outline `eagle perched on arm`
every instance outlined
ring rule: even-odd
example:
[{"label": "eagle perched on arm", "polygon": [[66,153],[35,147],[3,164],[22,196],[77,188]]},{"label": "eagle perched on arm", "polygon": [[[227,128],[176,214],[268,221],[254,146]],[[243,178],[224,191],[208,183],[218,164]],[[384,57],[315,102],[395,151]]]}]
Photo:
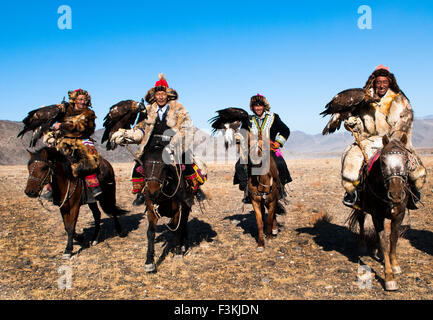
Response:
[{"label": "eagle perched on arm", "polygon": [[30,141],[30,147],[34,147],[39,139],[46,133],[51,130],[52,125],[59,121],[64,115],[67,107],[69,103],[64,101],[60,104],[57,104],[46,106],[30,111],[26,117],[22,121],[25,127],[18,133],[17,137],[23,137],[26,132],[33,131],[32,137]]},{"label": "eagle perched on arm", "polygon": [[249,123],[249,117],[248,113],[244,110],[240,108],[228,108],[216,111],[218,115],[214,117],[209,120],[213,129],[212,133],[214,134],[220,129],[224,130],[225,144],[226,149],[233,141],[233,136],[236,131],[241,127],[247,128]]},{"label": "eagle perched on arm", "polygon": [[349,117],[357,115],[363,106],[372,102],[381,100],[375,93],[373,89],[367,91],[361,88],[354,88],[345,90],[339,93],[325,106],[325,110],[319,114],[324,117],[331,114],[331,118],[323,130],[322,135],[330,134],[340,129],[341,123],[348,119]]},{"label": "eagle perched on arm", "polygon": [[133,100],[124,100],[119,102],[111,107],[109,113],[105,116],[103,125],[105,129],[101,140],[101,144],[107,141],[106,148],[108,150],[113,150],[118,146],[114,143],[110,142],[111,137],[117,130],[122,129],[130,129],[135,122],[139,113],[138,121],[136,122],[140,122],[146,118],[146,111],[143,98],[140,103]]}]

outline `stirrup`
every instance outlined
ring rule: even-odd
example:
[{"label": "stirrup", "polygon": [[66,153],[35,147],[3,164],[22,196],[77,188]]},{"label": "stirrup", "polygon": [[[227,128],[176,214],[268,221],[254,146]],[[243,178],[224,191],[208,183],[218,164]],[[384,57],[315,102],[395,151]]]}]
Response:
[{"label": "stirrup", "polygon": [[103,192],[100,186],[95,186],[97,187],[89,187],[91,191],[92,195],[95,199],[100,196],[101,196]]},{"label": "stirrup", "polygon": [[343,202],[343,204],[351,208],[353,208],[356,203],[358,199],[358,195],[356,189],[353,194],[346,192],[342,202]]},{"label": "stirrup", "polygon": [[199,188],[198,188],[195,194],[196,198],[199,202],[201,202],[206,199],[206,196],[203,191]]},{"label": "stirrup", "polygon": [[42,195],[40,196],[44,199],[48,201],[53,202],[53,195],[52,191],[48,191]]}]

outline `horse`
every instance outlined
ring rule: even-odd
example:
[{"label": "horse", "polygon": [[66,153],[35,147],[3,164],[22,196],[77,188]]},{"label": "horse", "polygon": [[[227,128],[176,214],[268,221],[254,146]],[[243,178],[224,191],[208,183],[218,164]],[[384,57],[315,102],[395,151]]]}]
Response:
[{"label": "horse", "polygon": [[251,135],[248,131],[248,144],[251,150],[255,150],[258,157],[251,157],[252,153],[249,151],[247,168],[248,174],[248,188],[251,195],[251,201],[255,214],[258,231],[257,246],[257,252],[263,252],[265,245],[264,236],[265,206],[268,211],[266,227],[266,238],[271,239],[278,235],[278,230],[276,216],[276,212],[280,191],[280,183],[278,170],[275,161],[272,156],[269,149],[265,151],[268,156],[264,157],[263,142],[262,136],[260,133],[256,142],[251,147]]},{"label": "horse", "polygon": [[[398,290],[398,286],[395,275],[401,274],[401,268],[398,263],[396,250],[400,231],[400,227],[404,218],[411,191],[408,180],[409,160],[409,152],[405,147],[408,137],[404,134],[399,140],[395,139],[390,140],[386,135],[382,138],[383,147],[364,169],[364,181],[360,195],[360,206],[354,209],[348,220],[351,230],[358,224],[359,228],[360,244],[365,247],[364,228],[365,214],[367,213],[371,215],[378,241],[378,245],[383,255],[385,267],[385,290],[390,291]],[[391,227],[389,239],[385,231],[385,219],[391,220]]]},{"label": "horse", "polygon": [[147,237],[148,243],[146,256],[145,269],[146,273],[156,273],[156,266],[154,261],[155,249],[154,251],[155,235],[158,221],[162,216],[171,218],[170,223],[166,225],[170,231],[175,232],[175,243],[174,250],[176,257],[182,257],[187,248],[188,235],[187,224],[193,201],[193,195],[184,178],[182,164],[171,162],[174,161],[165,158],[164,148],[160,145],[145,148],[140,161],[145,183],[144,191],[146,208],[145,213],[147,214],[148,222]]},{"label": "horse", "polygon": [[[71,163],[68,158],[54,148],[44,147],[34,152],[28,151],[30,158],[27,165],[29,173],[25,193],[29,198],[38,198],[46,184],[50,182],[52,187],[54,203],[58,205],[63,219],[64,225],[68,238],[66,247],[62,258],[67,259],[71,258],[73,250],[73,240],[82,241],[81,237],[76,234],[75,230],[80,208],[85,191],[85,182],[80,178],[73,177],[70,168]],[[101,157],[98,176],[103,194],[97,198],[103,211],[114,219],[114,223],[117,234],[123,236],[118,217],[129,212],[120,208],[116,204],[116,194],[115,175],[112,166],[108,161]],[[96,202],[90,203],[89,201],[88,205],[93,215],[95,224],[95,228],[91,243],[93,245],[97,245],[100,232],[101,213]]]}]

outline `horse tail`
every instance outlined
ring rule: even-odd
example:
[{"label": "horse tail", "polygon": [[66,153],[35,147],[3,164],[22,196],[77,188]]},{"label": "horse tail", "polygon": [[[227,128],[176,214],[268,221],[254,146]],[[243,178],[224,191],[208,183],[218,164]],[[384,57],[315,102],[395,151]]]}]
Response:
[{"label": "horse tail", "polygon": [[102,209],[107,215],[112,216],[121,216],[126,214],[130,212],[127,210],[122,209],[118,206],[116,205],[114,197],[110,197],[106,194],[105,193],[101,199],[100,198],[99,205],[100,203]]},{"label": "horse tail", "polygon": [[349,230],[356,234],[357,231],[357,227],[359,224],[359,219],[365,215],[366,214],[362,211],[354,209],[350,215],[348,217],[345,222],[348,226]]},{"label": "horse tail", "polygon": [[107,215],[112,216],[121,216],[130,212],[123,209],[116,205],[116,185],[114,171],[110,163],[106,160],[101,157],[100,168],[100,181],[101,187],[103,191],[101,198],[99,200],[100,205],[102,209]]}]

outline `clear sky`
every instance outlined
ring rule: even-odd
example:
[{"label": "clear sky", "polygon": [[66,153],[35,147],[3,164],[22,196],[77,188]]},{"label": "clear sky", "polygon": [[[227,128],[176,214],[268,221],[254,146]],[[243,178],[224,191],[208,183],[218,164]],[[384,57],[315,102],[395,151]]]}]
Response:
[{"label": "clear sky", "polygon": [[[257,93],[267,96],[272,108],[291,129],[313,134],[321,132],[328,119],[319,116],[325,105],[335,94],[347,88],[362,87],[375,67],[380,64],[387,65],[396,76],[399,85],[411,100],[416,116],[421,117],[433,114],[431,103],[433,63],[433,1],[287,1],[185,1],[87,1],[69,0],[15,1],[2,2],[0,13],[0,119],[21,121],[32,108],[60,102],[69,90],[81,88],[90,91],[99,129],[110,106],[124,99],[140,100],[155,83],[159,72],[165,73],[169,85],[178,92],[180,102],[187,107],[196,126],[203,129],[209,129],[208,121],[218,109],[229,107],[242,107],[248,109],[249,98]],[[71,9],[72,29],[59,30],[58,21],[62,15],[57,12],[60,5],[68,5]],[[357,24],[362,15],[357,10],[362,5],[369,5],[372,15],[372,29],[360,29]]]}]

